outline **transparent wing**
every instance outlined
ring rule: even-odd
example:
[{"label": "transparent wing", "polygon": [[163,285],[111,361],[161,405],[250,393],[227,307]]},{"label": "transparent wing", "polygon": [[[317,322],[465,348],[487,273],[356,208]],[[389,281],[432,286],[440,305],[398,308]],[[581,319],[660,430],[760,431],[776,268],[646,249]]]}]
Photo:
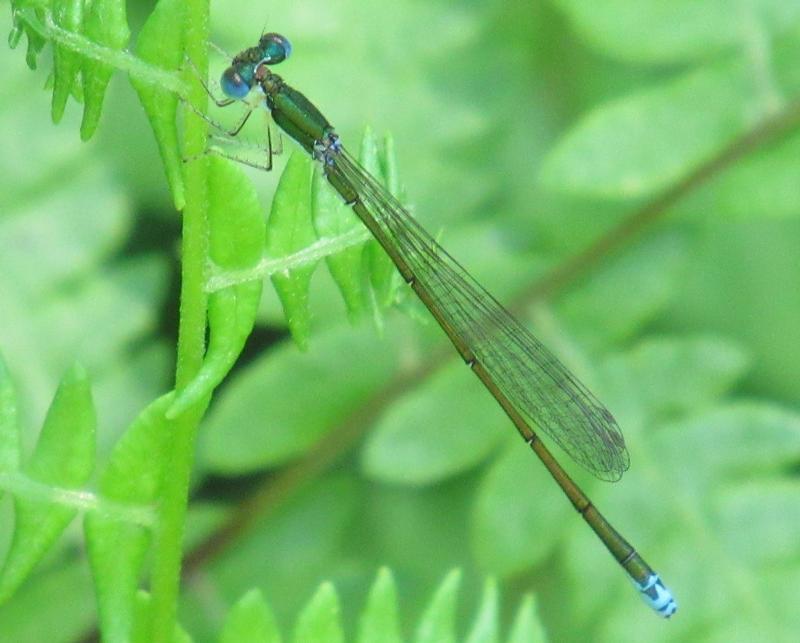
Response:
[{"label": "transparent wing", "polygon": [[337,172],[356,188],[365,207],[399,255],[414,273],[414,278],[431,296],[447,323],[483,366],[496,385],[524,418],[543,431],[577,462],[602,480],[617,481],[630,464],[622,434],[613,416],[569,370],[482,287],[419,224],[403,206],[343,149],[326,172]]}]

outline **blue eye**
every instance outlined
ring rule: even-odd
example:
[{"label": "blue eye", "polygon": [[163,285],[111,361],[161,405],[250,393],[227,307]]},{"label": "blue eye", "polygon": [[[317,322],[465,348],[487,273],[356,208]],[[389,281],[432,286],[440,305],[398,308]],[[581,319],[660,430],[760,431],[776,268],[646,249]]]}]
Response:
[{"label": "blue eye", "polygon": [[259,48],[262,54],[264,63],[269,64],[276,64],[281,62],[290,56],[292,49],[291,45],[287,38],[277,33],[269,33],[262,36],[259,42]]},{"label": "blue eye", "polygon": [[234,67],[228,67],[221,76],[220,83],[222,90],[226,96],[235,99],[243,99],[250,93],[251,86]]}]

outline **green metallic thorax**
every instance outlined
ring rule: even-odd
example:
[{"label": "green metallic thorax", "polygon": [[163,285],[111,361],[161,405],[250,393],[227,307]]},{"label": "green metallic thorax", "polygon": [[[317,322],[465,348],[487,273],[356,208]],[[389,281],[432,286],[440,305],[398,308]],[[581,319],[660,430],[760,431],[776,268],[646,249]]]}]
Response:
[{"label": "green metallic thorax", "polygon": [[313,154],[315,144],[324,140],[327,135],[333,131],[332,126],[316,107],[300,92],[287,85],[279,76],[270,72],[263,65],[259,71],[259,82],[274,120],[278,126],[310,153]]}]

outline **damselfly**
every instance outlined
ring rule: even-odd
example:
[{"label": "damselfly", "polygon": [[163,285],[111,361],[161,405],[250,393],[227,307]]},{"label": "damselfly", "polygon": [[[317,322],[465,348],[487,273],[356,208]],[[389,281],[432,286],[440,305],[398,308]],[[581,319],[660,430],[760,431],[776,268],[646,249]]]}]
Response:
[{"label": "damselfly", "polygon": [[609,481],[618,480],[630,464],[621,431],[611,413],[570,371],[486,291],[421,227],[404,206],[358,163],[342,144],[334,129],[320,111],[303,95],[270,70],[270,66],[284,61],[292,50],[287,38],[270,32],[261,37],[257,46],[241,51],[222,75],[221,86],[227,98],[216,103],[221,107],[245,99],[257,88],[275,123],[319,162],[326,179],[356,214],[393,261],[402,276],[442,328],[464,361],[491,393],[574,506],[627,573],[647,603],[660,615],[668,617],[675,613],[678,605],[659,577],[629,543],[610,524],[563,469],[535,433],[534,426],[543,431],[570,456],[596,476]]}]

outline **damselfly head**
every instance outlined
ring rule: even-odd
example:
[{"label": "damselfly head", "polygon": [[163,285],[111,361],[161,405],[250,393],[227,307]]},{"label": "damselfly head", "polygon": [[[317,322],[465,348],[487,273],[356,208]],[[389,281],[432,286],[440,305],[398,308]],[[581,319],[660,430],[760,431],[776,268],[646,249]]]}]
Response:
[{"label": "damselfly head", "polygon": [[[259,80],[265,75],[263,66],[277,64],[288,58],[291,53],[292,48],[288,39],[278,33],[268,33],[261,36],[258,45],[240,52],[233,60],[231,65],[223,72],[220,82],[221,87],[226,96],[236,99],[244,99]],[[258,68],[262,68],[262,73],[258,73]]]},{"label": "damselfly head", "polygon": [[276,33],[267,33],[260,38],[258,47],[261,52],[261,63],[269,65],[278,64],[290,56],[292,49],[291,45],[288,39],[281,35]]},{"label": "damselfly head", "polygon": [[254,75],[255,69],[252,64],[237,64],[235,63],[223,72],[220,81],[221,88],[225,95],[231,98],[239,100],[243,99],[248,95],[254,84]]}]

